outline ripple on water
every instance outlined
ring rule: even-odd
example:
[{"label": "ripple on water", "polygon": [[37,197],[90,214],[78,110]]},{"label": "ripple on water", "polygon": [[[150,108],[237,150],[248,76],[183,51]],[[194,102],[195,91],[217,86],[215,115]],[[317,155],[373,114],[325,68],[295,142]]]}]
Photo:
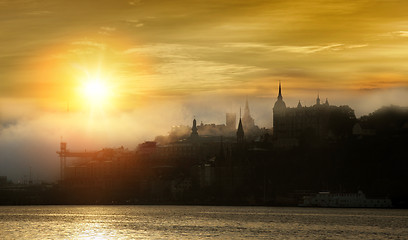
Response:
[{"label": "ripple on water", "polygon": [[296,208],[252,207],[215,207],[193,206],[42,206],[38,207],[30,206],[19,206],[17,207],[0,207],[0,239],[7,239],[244,239],[379,239],[400,239],[408,237],[408,210],[380,209],[328,209]]}]

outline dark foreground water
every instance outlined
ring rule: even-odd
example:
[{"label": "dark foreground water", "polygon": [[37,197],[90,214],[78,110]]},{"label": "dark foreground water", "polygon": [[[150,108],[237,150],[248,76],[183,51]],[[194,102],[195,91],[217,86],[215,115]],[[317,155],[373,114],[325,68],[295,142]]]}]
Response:
[{"label": "dark foreground water", "polygon": [[17,207],[0,207],[0,239],[408,239],[408,210],[368,209],[281,208],[269,207],[218,207],[196,206],[21,206]]}]

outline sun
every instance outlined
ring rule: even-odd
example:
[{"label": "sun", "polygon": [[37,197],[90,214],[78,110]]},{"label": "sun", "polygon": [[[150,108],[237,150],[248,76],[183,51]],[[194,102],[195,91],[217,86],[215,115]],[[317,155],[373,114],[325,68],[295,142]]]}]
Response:
[{"label": "sun", "polygon": [[109,90],[105,82],[104,82],[100,79],[90,79],[84,83],[82,89],[84,97],[92,104],[101,103],[106,101],[109,97]]},{"label": "sun", "polygon": [[84,84],[84,92],[87,97],[91,99],[99,100],[107,96],[107,88],[102,82],[98,81],[89,81]]}]

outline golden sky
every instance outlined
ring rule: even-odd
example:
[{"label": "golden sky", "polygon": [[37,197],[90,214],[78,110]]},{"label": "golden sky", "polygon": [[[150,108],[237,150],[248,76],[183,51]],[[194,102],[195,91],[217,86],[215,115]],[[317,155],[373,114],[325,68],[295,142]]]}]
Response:
[{"label": "golden sky", "polygon": [[102,75],[112,93],[110,101],[119,109],[131,109],[146,100],[184,98],[199,94],[213,94],[256,97],[276,97],[277,81],[282,80],[286,95],[297,99],[314,98],[318,91],[331,98],[336,98],[335,93],[346,92],[350,94],[381,89],[407,89],[408,37],[408,1],[278,1],[268,0],[194,1],[180,0],[172,1],[66,0],[5,0],[0,2],[0,78],[0,94],[2,100],[28,100],[48,109],[64,108],[69,101],[72,109],[81,109],[83,102],[77,92],[87,75]]},{"label": "golden sky", "polygon": [[[30,167],[42,177],[59,174],[55,152],[61,137],[74,149],[112,147],[123,145],[132,149],[143,140],[152,140],[157,134],[165,134],[173,124],[191,124],[193,116],[205,123],[224,123],[226,111],[238,113],[247,96],[256,125],[268,128],[272,126],[272,108],[277,96],[278,81],[282,81],[283,97],[288,106],[296,106],[299,100],[305,105],[313,105],[318,92],[323,100],[328,97],[331,104],[352,106],[357,115],[367,114],[384,105],[393,104],[407,106],[408,100],[408,1],[402,0],[321,1],[313,0],[201,0],[127,0],[0,0],[0,174],[19,179]],[[94,78],[104,83],[107,96],[91,101],[84,96],[84,90]]]}]

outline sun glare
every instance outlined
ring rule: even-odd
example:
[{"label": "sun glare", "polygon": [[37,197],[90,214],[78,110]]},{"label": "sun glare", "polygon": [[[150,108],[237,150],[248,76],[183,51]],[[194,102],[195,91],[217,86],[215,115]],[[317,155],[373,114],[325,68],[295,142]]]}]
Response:
[{"label": "sun glare", "polygon": [[107,99],[109,94],[108,89],[104,82],[103,81],[94,79],[96,80],[90,80],[83,84],[83,91],[84,95],[87,99],[89,101],[92,103],[99,103],[106,100]]}]

